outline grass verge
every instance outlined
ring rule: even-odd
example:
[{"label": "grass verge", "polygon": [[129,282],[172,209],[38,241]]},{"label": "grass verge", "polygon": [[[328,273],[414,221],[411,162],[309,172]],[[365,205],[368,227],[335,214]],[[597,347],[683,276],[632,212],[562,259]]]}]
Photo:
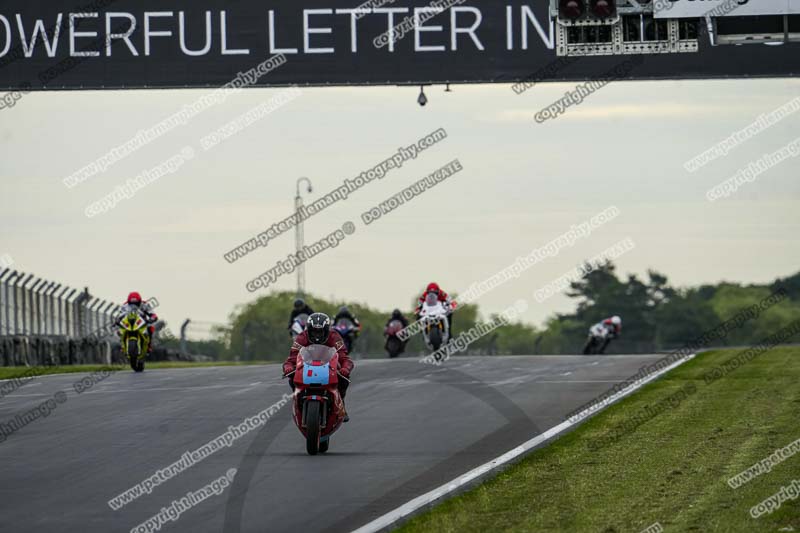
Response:
[{"label": "grass verge", "polygon": [[[5,367],[0,367],[0,379],[11,379],[16,377],[31,376],[33,371],[35,376],[54,374],[85,372],[94,372],[104,370],[130,370],[129,365],[71,365],[47,367],[27,367],[23,366]],[[186,368],[228,366],[242,366],[276,364],[276,361],[258,361],[236,362],[225,361],[211,362],[175,362],[171,361],[159,362],[146,361],[146,370],[172,368]]]},{"label": "grass verge", "polygon": [[800,438],[800,348],[782,346],[763,353],[708,384],[703,376],[736,357],[737,350],[705,352],[584,423],[579,428],[534,453],[489,481],[422,514],[400,528],[403,533],[486,531],[544,532],[554,531],[618,533],[638,532],[657,523],[666,531],[729,532],[800,531],[800,499],[788,497],[774,512],[753,519],[749,510],[800,478],[800,452],[734,490],[727,480]]}]

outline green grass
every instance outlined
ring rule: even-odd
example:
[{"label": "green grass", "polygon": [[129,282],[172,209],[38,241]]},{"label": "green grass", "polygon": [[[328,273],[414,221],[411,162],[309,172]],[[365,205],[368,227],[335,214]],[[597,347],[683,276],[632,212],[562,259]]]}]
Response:
[{"label": "green grass", "polygon": [[[800,437],[800,349],[787,347],[770,350],[708,385],[702,377],[712,368],[732,358],[738,351],[724,350],[704,353],[592,418],[572,432],[534,453],[489,481],[411,520],[399,530],[406,533],[492,531],[537,532],[639,532],[657,522],[667,531],[723,532],[800,531],[800,499],[784,501],[778,510],[754,520],[748,510],[800,477],[800,452],[737,489],[730,488],[726,480]],[[595,451],[589,450],[588,441],[609,436],[611,430],[637,413],[692,385],[697,389],[676,406],[661,413]]]},{"label": "green grass", "polygon": [[[29,375],[32,370],[36,369],[36,375],[61,374],[65,373],[88,372],[93,372],[103,370],[130,370],[130,365],[101,365],[94,364],[90,365],[71,365],[47,367],[28,367],[22,366],[4,367],[0,367],[0,379],[9,379],[22,376]],[[199,367],[238,366],[276,364],[274,361],[257,361],[235,362],[228,361],[206,362],[175,362],[171,361],[161,362],[152,362],[146,361],[146,369],[192,368]]]}]

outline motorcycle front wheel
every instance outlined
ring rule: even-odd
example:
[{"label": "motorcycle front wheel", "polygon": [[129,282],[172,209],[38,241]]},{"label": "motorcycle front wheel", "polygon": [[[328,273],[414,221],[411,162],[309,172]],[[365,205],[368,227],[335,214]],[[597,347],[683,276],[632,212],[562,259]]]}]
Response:
[{"label": "motorcycle front wheel", "polygon": [[390,358],[394,358],[398,356],[400,351],[400,341],[395,337],[390,337],[387,342],[387,350],[389,354]]},{"label": "motorcycle front wheel", "polygon": [[435,351],[439,349],[441,345],[442,341],[442,335],[441,331],[437,328],[431,328],[429,336],[429,340],[431,345]]},{"label": "motorcycle front wheel", "polygon": [[320,409],[321,405],[319,401],[309,401],[306,405],[306,441],[307,453],[310,455],[316,455],[320,450],[320,422],[321,414]]},{"label": "motorcycle front wheel", "polygon": [[595,343],[593,338],[590,338],[586,343],[583,349],[583,355],[591,355],[593,352],[593,348]]}]

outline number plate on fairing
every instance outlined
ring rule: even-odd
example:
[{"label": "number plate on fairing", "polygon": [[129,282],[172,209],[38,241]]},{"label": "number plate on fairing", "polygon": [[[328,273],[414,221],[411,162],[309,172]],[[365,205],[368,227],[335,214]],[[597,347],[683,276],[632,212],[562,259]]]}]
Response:
[{"label": "number plate on fairing", "polygon": [[304,365],[302,370],[303,372],[303,383],[307,385],[328,385],[330,378],[330,363],[326,363],[317,366],[309,364]]}]

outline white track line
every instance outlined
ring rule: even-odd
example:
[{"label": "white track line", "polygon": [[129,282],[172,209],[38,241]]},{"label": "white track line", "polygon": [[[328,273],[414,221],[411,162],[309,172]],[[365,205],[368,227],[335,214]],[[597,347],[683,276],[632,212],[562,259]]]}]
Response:
[{"label": "white track line", "polygon": [[[540,444],[554,437],[590,417],[586,416],[574,422],[567,420],[533,438],[519,446],[488,462],[475,468],[445,484],[412,500],[355,530],[351,533],[375,533],[383,530],[412,515],[417,511],[456,491],[462,487],[502,466],[529,451]],[[696,354],[692,354],[649,376],[634,386],[625,389],[608,398],[600,409],[594,410],[593,414],[602,410],[646,384],[683,363],[694,358]]]}]

